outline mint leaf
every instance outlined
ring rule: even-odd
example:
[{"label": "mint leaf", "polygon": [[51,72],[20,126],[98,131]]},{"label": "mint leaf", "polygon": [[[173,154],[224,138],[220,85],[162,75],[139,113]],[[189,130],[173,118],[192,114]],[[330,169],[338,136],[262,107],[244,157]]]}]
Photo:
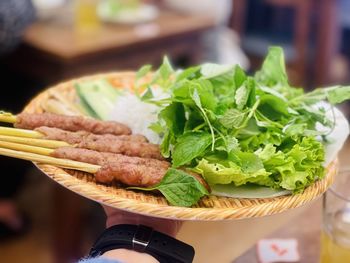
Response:
[{"label": "mint leaf", "polygon": [[205,121],[209,127],[211,133],[212,139],[212,150],[214,149],[215,145],[215,136],[213,127],[203,107],[202,106],[201,100],[198,92],[195,88],[191,97],[195,103],[196,105],[200,110],[202,114]]},{"label": "mint leaf", "polygon": [[350,98],[350,86],[343,86],[345,87],[339,86],[335,86],[337,87],[334,87],[326,89],[327,93],[327,98],[330,103],[334,105],[337,104],[341,103],[346,100],[349,100]]},{"label": "mint leaf", "polygon": [[248,112],[246,111],[242,111],[232,108],[234,109],[229,109],[219,120],[222,125],[227,128],[232,129],[232,128],[239,129],[242,125],[247,116]]},{"label": "mint leaf", "polygon": [[141,96],[141,100],[143,101],[147,101],[154,98],[154,96],[151,88],[149,87],[147,87],[147,89],[145,93]]},{"label": "mint leaf", "polygon": [[186,122],[184,108],[181,103],[173,102],[173,103],[164,108],[159,114],[159,117],[166,123],[165,133],[160,147],[162,155],[167,158],[170,157],[171,146],[175,141],[175,137],[182,134],[184,130],[185,120]]},{"label": "mint leaf", "polygon": [[191,67],[181,71],[178,73],[177,74],[176,81],[180,81],[184,79],[188,79],[194,77],[196,73],[200,70],[200,66],[194,66],[196,67]]},{"label": "mint leaf", "polygon": [[288,79],[286,71],[284,55],[282,48],[278,47],[270,47],[267,55],[263,63],[261,70],[256,73],[255,78],[258,82],[263,83],[269,86],[273,86],[277,84],[281,84],[287,86],[288,86]]},{"label": "mint leaf", "polygon": [[174,71],[169,60],[167,56],[166,55],[163,59],[162,65],[159,68],[156,73],[161,79],[165,80],[169,78],[174,72]]},{"label": "mint leaf", "polygon": [[136,80],[138,80],[145,76],[145,75],[151,71],[152,67],[152,65],[145,65],[141,67],[136,73]]},{"label": "mint leaf", "polygon": [[241,110],[247,106],[252,106],[256,100],[255,95],[255,83],[253,79],[249,77],[248,77],[244,83],[236,90],[235,98],[235,102],[237,106],[238,109]]},{"label": "mint leaf", "polygon": [[184,129],[185,121],[186,121],[184,108],[182,104],[177,102],[173,102],[173,103],[164,108],[159,114],[159,115],[166,123],[169,130],[175,135],[179,135],[183,133]]},{"label": "mint leaf", "polygon": [[156,71],[150,84],[150,85],[154,84],[158,84],[163,90],[167,90],[171,85],[173,82],[173,78],[170,77],[175,73],[174,70],[171,65],[169,59],[165,56],[161,65],[157,71]]},{"label": "mint leaf", "polygon": [[278,120],[282,118],[282,117],[290,114],[288,110],[288,103],[280,98],[272,95],[270,94],[265,94],[260,97],[260,104],[258,108],[261,113],[265,116],[272,120]]},{"label": "mint leaf", "polygon": [[149,188],[129,187],[129,189],[133,189],[147,191],[159,190],[165,197],[170,204],[177,206],[189,207],[195,204],[204,196],[209,194],[206,188],[194,177],[183,171],[170,168],[165,175],[160,183],[153,187]]},{"label": "mint leaf", "polygon": [[233,67],[232,65],[222,65],[211,63],[206,63],[201,66],[201,73],[203,77],[207,79],[214,78],[221,75],[225,74],[231,71],[232,71]]},{"label": "mint leaf", "polygon": [[234,80],[236,88],[240,87],[245,81],[246,81],[247,77],[243,69],[238,65],[236,65],[234,73]]},{"label": "mint leaf", "polygon": [[[197,93],[200,99],[201,106],[210,110],[214,110],[216,108],[217,104],[216,99],[213,92],[213,86],[209,80],[202,79],[198,79],[200,80],[192,81],[190,88],[193,90],[197,90]],[[196,101],[196,105],[198,106],[198,104]]]},{"label": "mint leaf", "polygon": [[334,87],[319,88],[312,91],[306,94],[302,94],[299,96],[295,98],[290,101],[290,104],[295,105],[299,103],[304,103],[308,105],[316,104],[316,103],[321,101],[323,100],[327,100],[333,105],[341,103],[346,100],[350,100],[350,86],[332,86]]},{"label": "mint leaf", "polygon": [[230,136],[227,138],[226,139],[226,148],[227,152],[231,152],[233,150],[240,150],[240,146],[238,141],[237,138]]},{"label": "mint leaf", "polygon": [[158,122],[156,122],[151,124],[147,127],[151,130],[154,131],[154,132],[159,134],[164,133],[164,127]]},{"label": "mint leaf", "polygon": [[174,140],[174,136],[172,132],[168,131],[167,131],[164,136],[162,142],[160,146],[161,154],[166,158],[170,157],[170,146],[173,140]]},{"label": "mint leaf", "polygon": [[172,155],[172,162],[174,167],[178,167],[185,164],[190,162],[192,160],[203,153],[211,143],[211,136],[207,133],[193,132],[184,135],[178,139],[178,141],[175,145]]}]

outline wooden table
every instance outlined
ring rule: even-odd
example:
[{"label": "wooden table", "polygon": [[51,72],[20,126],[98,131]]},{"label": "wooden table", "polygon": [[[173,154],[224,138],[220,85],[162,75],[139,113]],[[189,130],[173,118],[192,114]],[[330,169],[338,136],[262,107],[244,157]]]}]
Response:
[{"label": "wooden table", "polygon": [[25,33],[23,44],[8,60],[12,67],[41,80],[50,83],[77,76],[99,72],[123,69],[134,69],[146,63],[158,65],[165,53],[172,58],[185,60],[189,64],[199,63],[202,51],[201,36],[214,26],[213,19],[203,16],[193,16],[183,15],[168,11],[162,11],[158,19],[151,23],[133,26],[110,24],[104,24],[94,32],[83,34],[77,32],[72,25],[66,25],[58,23],[50,23],[38,22],[32,25]]},{"label": "wooden table", "polygon": [[[297,239],[298,243],[298,248],[300,255],[300,262],[307,263],[318,263],[320,256],[320,246],[321,228],[322,198],[320,198],[306,211],[302,213],[284,226],[275,232],[264,238],[270,239],[269,238],[275,239],[274,238],[288,239],[293,238]],[[256,250],[256,245],[249,250],[234,261],[234,263],[243,263],[247,262],[254,263],[258,263],[257,255]]]}]

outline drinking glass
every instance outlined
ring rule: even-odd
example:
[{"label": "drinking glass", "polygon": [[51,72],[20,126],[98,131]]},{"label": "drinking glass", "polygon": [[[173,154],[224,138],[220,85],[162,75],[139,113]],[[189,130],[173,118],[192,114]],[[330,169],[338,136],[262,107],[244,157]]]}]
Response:
[{"label": "drinking glass", "polygon": [[335,183],[331,186],[324,196],[323,203],[323,222],[321,238],[321,263],[339,263],[350,262],[350,167],[349,169],[341,171],[337,175]]},{"label": "drinking glass", "polygon": [[75,27],[78,33],[89,33],[96,32],[100,27],[101,22],[97,14],[97,6],[99,2],[98,0],[75,0]]}]

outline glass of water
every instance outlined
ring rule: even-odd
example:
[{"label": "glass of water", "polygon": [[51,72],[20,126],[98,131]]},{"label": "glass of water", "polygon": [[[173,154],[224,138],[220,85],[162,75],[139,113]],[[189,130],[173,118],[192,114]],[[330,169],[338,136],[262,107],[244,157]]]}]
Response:
[{"label": "glass of water", "polygon": [[350,167],[346,170],[340,171],[337,176],[335,182],[326,193],[323,200],[323,223],[321,241],[321,263],[339,263],[350,262]]}]

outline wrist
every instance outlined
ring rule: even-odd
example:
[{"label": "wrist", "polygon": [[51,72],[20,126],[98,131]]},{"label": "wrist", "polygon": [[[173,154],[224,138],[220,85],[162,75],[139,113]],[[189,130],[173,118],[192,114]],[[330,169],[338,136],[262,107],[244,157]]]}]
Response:
[{"label": "wrist", "polygon": [[107,259],[124,261],[130,263],[137,263],[141,262],[146,263],[159,263],[159,261],[157,260],[152,256],[148,254],[144,253],[142,253],[126,249],[114,249],[109,251],[108,251],[101,255],[102,258],[106,258]]}]

